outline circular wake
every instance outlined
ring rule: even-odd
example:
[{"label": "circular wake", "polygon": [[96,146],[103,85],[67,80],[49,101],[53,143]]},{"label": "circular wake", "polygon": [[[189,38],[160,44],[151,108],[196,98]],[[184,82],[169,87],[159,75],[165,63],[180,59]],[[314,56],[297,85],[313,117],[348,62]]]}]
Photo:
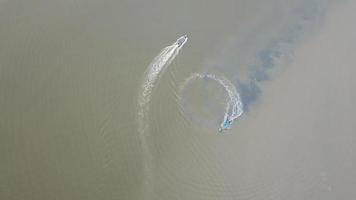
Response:
[{"label": "circular wake", "polygon": [[[143,158],[143,175],[145,180],[142,194],[145,199],[149,199],[153,191],[153,168],[154,158],[149,147],[149,134],[150,130],[149,125],[150,118],[148,117],[152,92],[159,81],[161,76],[165,70],[178,54],[180,50],[187,41],[187,35],[181,37],[171,45],[164,48],[153,60],[145,73],[143,81],[139,91],[138,102],[138,129],[140,142],[141,142]],[[243,114],[243,105],[240,96],[235,87],[231,82],[224,77],[219,77],[212,74],[202,74],[194,73],[183,82],[179,88],[179,99],[182,100],[182,94],[186,87],[192,80],[198,79],[208,79],[213,80],[223,86],[228,95],[225,107],[225,112],[219,129],[220,133],[224,130],[229,129],[234,120]]]},{"label": "circular wake", "polygon": [[223,130],[230,129],[231,126],[234,120],[241,116],[243,113],[243,104],[241,100],[240,96],[235,87],[229,80],[224,77],[217,76],[213,74],[205,74],[193,73],[192,75],[185,79],[183,83],[180,85],[178,93],[179,95],[180,100],[182,101],[183,93],[188,84],[192,81],[198,79],[204,79],[202,80],[209,79],[215,81],[222,86],[228,95],[228,99],[226,100],[225,111],[223,118],[220,125],[219,131],[222,132]]}]

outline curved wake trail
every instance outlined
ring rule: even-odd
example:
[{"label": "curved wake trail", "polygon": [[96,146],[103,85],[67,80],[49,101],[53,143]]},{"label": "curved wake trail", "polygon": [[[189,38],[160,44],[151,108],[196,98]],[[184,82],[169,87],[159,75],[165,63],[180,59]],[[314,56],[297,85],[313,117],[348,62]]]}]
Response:
[{"label": "curved wake trail", "polygon": [[[153,190],[153,175],[152,171],[153,167],[154,159],[151,153],[148,142],[147,142],[149,134],[149,119],[148,115],[151,98],[152,93],[160,78],[164,71],[179,53],[180,50],[187,41],[187,36],[183,36],[171,45],[166,47],[155,57],[146,70],[139,93],[138,100],[138,126],[139,138],[141,143],[144,163],[143,167],[144,179],[145,179],[142,194],[144,199],[150,199]],[[212,74],[202,74],[194,73],[183,82],[179,88],[177,96],[181,99],[182,97],[182,93],[186,85],[191,81],[199,78],[201,79],[206,78],[214,80],[224,87],[229,97],[226,105],[224,118],[220,126],[219,132],[230,128],[232,122],[243,114],[243,105],[240,96],[235,87],[231,82],[224,77],[219,77]]]},{"label": "curved wake trail", "polygon": [[[148,69],[145,74],[145,77],[141,90],[138,103],[139,107],[139,122],[143,120],[148,110],[148,106],[147,105],[149,102],[151,98],[151,94],[154,87],[160,75],[176,56],[178,53],[178,45],[174,44],[172,45],[164,48],[161,52],[152,62],[149,66]],[[143,123],[139,123],[139,128],[141,133],[143,131],[147,128],[148,124]]]},{"label": "curved wake trail", "polygon": [[180,50],[184,45],[188,39],[186,35],[184,35],[171,45],[164,48],[153,60],[148,67],[145,73],[141,88],[140,89],[138,100],[138,126],[139,136],[143,150],[144,168],[144,175],[145,181],[143,189],[143,195],[144,199],[149,199],[150,191],[153,191],[148,187],[152,187],[152,175],[151,171],[153,162],[153,157],[150,152],[147,142],[148,133],[149,129],[149,119],[147,115],[149,110],[149,105],[151,98],[151,94],[161,75],[178,54]]},{"label": "curved wake trail", "polygon": [[219,129],[220,133],[222,131],[230,128],[233,121],[239,117],[243,114],[243,104],[240,95],[237,91],[235,87],[229,80],[224,77],[217,77],[216,75],[212,74],[204,74],[194,73],[184,81],[179,88],[179,96],[181,97],[184,89],[188,83],[199,78],[199,79],[203,79],[206,78],[211,79],[217,82],[224,87],[225,90],[228,94],[229,98],[226,105],[225,110],[224,118],[221,124]]}]

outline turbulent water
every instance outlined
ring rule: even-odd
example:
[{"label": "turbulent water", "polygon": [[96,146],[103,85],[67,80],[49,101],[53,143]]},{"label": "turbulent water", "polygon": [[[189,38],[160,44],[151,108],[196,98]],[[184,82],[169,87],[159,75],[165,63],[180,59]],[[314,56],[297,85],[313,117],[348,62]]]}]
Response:
[{"label": "turbulent water", "polygon": [[[239,181],[239,176],[234,174],[234,170],[239,167],[245,174],[245,166],[249,166],[249,176],[254,177],[255,172],[259,173],[260,168],[254,168],[260,161],[242,157],[246,154],[241,154],[239,159],[230,156],[224,157],[223,154],[232,155],[244,152],[244,143],[239,139],[250,136],[247,132],[240,130],[247,130],[245,120],[249,121],[253,118],[247,116],[250,108],[261,100],[262,84],[267,80],[271,80],[283,66],[288,64],[293,59],[293,51],[302,39],[306,36],[322,14],[323,7],[318,4],[308,4],[307,8],[301,7],[293,8],[290,17],[286,22],[276,16],[276,23],[269,23],[268,19],[264,20],[241,34],[222,50],[219,49],[219,55],[200,64],[183,65],[176,68],[169,68],[171,77],[161,81],[162,87],[158,88],[160,79],[167,68],[175,58],[187,40],[181,37],[171,45],[163,49],[153,60],[147,69],[140,87],[138,102],[138,128],[142,149],[144,184],[142,195],[143,199],[155,199],[156,193],[164,188],[184,188],[198,188],[201,183],[209,191],[217,185],[224,187]],[[256,145],[248,152],[260,160],[264,158],[255,149],[260,145]],[[217,131],[225,133],[241,132],[241,134],[230,134],[225,136],[237,139],[225,140]],[[281,136],[277,130],[269,133],[275,134],[275,141],[281,141]],[[246,113],[246,117],[238,126],[231,126]],[[299,169],[289,168],[292,175],[300,173]],[[221,194],[230,193],[239,196],[234,190],[230,191],[226,190]],[[267,175],[256,182],[262,182],[269,179]],[[172,180],[176,180],[174,186],[166,186]],[[247,159],[248,164],[241,164],[241,159]],[[263,129],[251,125],[260,133]],[[254,137],[264,137],[258,133],[255,133]],[[291,163],[300,163],[292,159]],[[269,153],[283,152],[277,150]],[[217,145],[221,142],[227,145]],[[211,186],[209,180],[214,180]],[[270,164],[268,160],[263,164]],[[286,176],[281,174],[282,180]],[[279,188],[279,185],[270,187]],[[277,146],[271,141],[272,146]],[[198,168],[192,169],[192,165]],[[194,162],[200,161],[199,165]],[[208,160],[213,157],[213,161]]]},{"label": "turbulent water", "polygon": [[224,117],[221,123],[219,130],[220,132],[222,131],[230,128],[233,121],[239,117],[243,114],[243,105],[240,96],[235,87],[229,80],[224,77],[219,77],[213,74],[204,74],[194,73],[186,79],[181,85],[179,89],[179,97],[182,98],[183,92],[183,91],[187,85],[188,84],[192,81],[198,79],[210,79],[215,81],[221,85],[225,90],[227,93],[229,98],[228,98],[225,109]]},{"label": "turbulent water", "polygon": [[[139,132],[145,160],[144,165],[144,173],[146,180],[143,195],[147,197],[149,194],[150,189],[148,189],[152,180],[151,173],[153,159],[146,139],[149,134],[149,119],[148,115],[152,93],[155,87],[158,83],[161,76],[165,70],[178,54],[180,50],[187,41],[187,36],[183,36],[171,45],[164,48],[153,60],[146,71],[139,94],[138,109],[138,114]],[[224,88],[228,95],[228,99],[226,101],[225,111],[224,116],[220,125],[219,132],[230,129],[232,122],[243,114],[243,105],[240,96],[235,87],[229,80],[224,77],[220,77],[213,74],[204,74],[194,73],[183,81],[179,88],[179,94],[178,98],[181,100],[183,96],[183,91],[190,82],[197,79],[208,79],[213,80],[220,84]]]},{"label": "turbulent water", "polygon": [[187,36],[182,36],[175,42],[171,45],[164,48],[153,60],[145,73],[144,78],[141,89],[140,89],[138,105],[138,115],[139,131],[141,143],[145,161],[144,164],[144,175],[146,179],[143,195],[148,196],[147,191],[151,191],[146,187],[149,187],[151,180],[152,157],[150,150],[146,142],[146,138],[148,135],[149,128],[148,117],[149,105],[151,98],[151,94],[161,75],[178,54],[180,50],[183,46],[187,40]]},{"label": "turbulent water", "polygon": [[151,96],[152,91],[160,75],[176,56],[177,55],[179,51],[177,43],[172,45],[164,48],[160,53],[152,62],[149,66],[147,73],[146,71],[145,79],[143,83],[142,90],[140,93],[139,102],[139,124],[141,132],[145,130],[147,125],[142,122],[145,118],[145,114],[148,110],[148,103],[150,102]]},{"label": "turbulent water", "polygon": [[139,132],[142,133],[148,128],[147,117],[147,113],[149,108],[148,106],[151,98],[151,94],[160,76],[177,55],[184,44],[187,40],[187,36],[182,36],[175,42],[171,45],[164,48],[153,60],[149,66],[145,74],[144,79],[141,90],[139,94],[139,102],[138,100],[139,109],[138,113],[139,119]]},{"label": "turbulent water", "polygon": [[[354,25],[356,1],[344,0],[254,0],[131,1],[64,0],[60,1],[18,1],[0,0],[0,107],[2,115],[0,122],[0,154],[1,160],[0,199],[82,199],[161,200],[180,199],[184,200],[281,199],[353,199],[356,195],[355,169],[356,165],[356,126],[355,122],[356,104],[355,75],[356,29]],[[184,36],[175,41],[181,32],[189,32],[189,44]]]}]

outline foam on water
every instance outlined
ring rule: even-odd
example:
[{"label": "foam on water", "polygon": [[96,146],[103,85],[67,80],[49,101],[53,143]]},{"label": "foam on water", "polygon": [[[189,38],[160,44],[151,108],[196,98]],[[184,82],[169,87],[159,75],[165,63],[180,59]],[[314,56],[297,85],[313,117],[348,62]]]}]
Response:
[{"label": "foam on water", "polygon": [[[148,115],[152,93],[160,78],[165,70],[178,54],[181,48],[183,47],[187,40],[187,36],[186,35],[179,38],[171,45],[164,48],[153,60],[149,65],[146,71],[139,91],[138,102],[138,128],[139,136],[142,148],[144,168],[143,169],[145,178],[142,195],[146,198],[151,197],[153,178],[153,167],[154,159],[151,153],[148,142],[149,130],[149,119]],[[213,74],[204,74],[194,73],[181,84],[178,97],[181,99],[182,93],[185,87],[189,82],[198,78],[202,79],[205,78],[213,80],[220,84],[224,88],[227,93],[229,98],[226,101],[225,114],[220,126],[219,131],[229,129],[233,121],[234,120],[242,115],[243,111],[243,105],[240,96],[235,87],[231,82],[224,77],[219,77]]]},{"label": "foam on water", "polygon": [[178,54],[180,50],[183,46],[187,40],[187,35],[181,37],[175,42],[171,45],[164,48],[153,60],[149,65],[145,73],[142,84],[140,90],[138,100],[138,126],[139,136],[141,143],[143,155],[144,163],[144,172],[145,182],[143,195],[146,197],[148,196],[151,189],[149,189],[152,180],[151,173],[153,158],[150,152],[147,142],[147,137],[149,133],[149,120],[148,116],[149,106],[150,101],[152,92],[164,70],[166,69]]},{"label": "foam on water", "polygon": [[180,85],[179,90],[179,96],[181,100],[182,98],[183,92],[186,86],[192,81],[198,79],[210,79],[215,81],[220,84],[224,88],[227,93],[229,98],[226,100],[227,104],[226,102],[224,117],[220,125],[219,131],[221,132],[222,131],[230,128],[232,124],[232,122],[243,114],[243,104],[241,100],[240,95],[237,91],[235,86],[227,79],[224,77],[217,76],[213,74],[205,74],[193,73],[192,75],[185,79],[183,83]]}]

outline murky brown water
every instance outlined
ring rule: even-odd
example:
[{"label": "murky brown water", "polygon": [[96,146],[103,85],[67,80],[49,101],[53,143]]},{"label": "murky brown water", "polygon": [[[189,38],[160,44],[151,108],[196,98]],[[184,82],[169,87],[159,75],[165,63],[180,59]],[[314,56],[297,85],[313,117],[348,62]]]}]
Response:
[{"label": "murky brown water", "polygon": [[[314,31],[296,44],[286,64],[273,72],[270,80],[258,84],[262,94],[250,107],[243,117],[234,123],[228,134],[219,134],[210,128],[221,121],[204,121],[195,126],[182,111],[174,91],[190,73],[207,71],[206,66],[224,66],[213,70],[226,69],[226,75],[232,77],[235,72],[249,72],[248,65],[254,61],[248,56],[255,54],[260,47],[280,34],[276,29],[280,26],[294,22],[292,17],[274,23],[273,16],[279,13],[276,19],[288,16],[302,1],[283,1],[279,0],[257,1],[108,1],[63,1],[25,0],[19,1],[0,1],[0,199],[205,199],[349,199],[355,196],[355,132],[356,94],[353,89],[356,83],[353,77],[354,67],[356,61],[351,53],[355,51],[355,28],[351,27],[352,9],[356,6],[334,5],[314,27]],[[143,74],[151,60],[166,46],[185,33],[189,35],[189,40],[155,89],[150,107],[150,131],[148,137],[149,153],[154,159],[150,170],[152,179],[147,183],[143,170],[145,165],[137,127],[137,97]],[[247,36],[255,30],[266,31],[262,36]],[[192,99],[201,100],[198,91],[193,92]],[[149,189],[148,194],[143,195],[144,188]],[[209,123],[209,128],[201,126]],[[270,25],[277,28],[269,29]]]}]

